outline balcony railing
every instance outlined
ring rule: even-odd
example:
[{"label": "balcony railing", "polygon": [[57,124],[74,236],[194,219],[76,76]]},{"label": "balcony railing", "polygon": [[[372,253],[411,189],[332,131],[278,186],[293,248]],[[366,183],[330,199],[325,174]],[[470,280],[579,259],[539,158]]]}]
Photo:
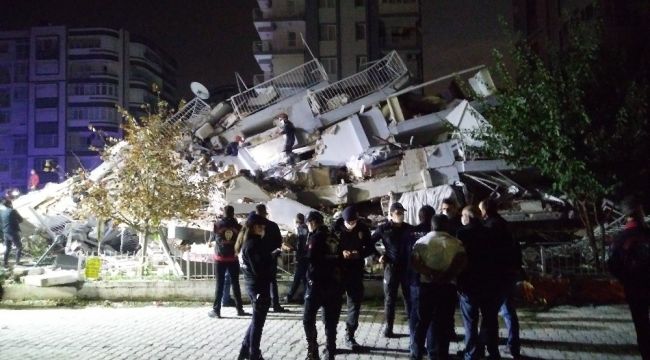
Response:
[{"label": "balcony railing", "polygon": [[326,74],[322,66],[318,60],[314,59],[304,64],[268,80],[231,97],[230,101],[235,113],[241,118],[271,106],[319,83],[328,79]]},{"label": "balcony railing", "polygon": [[322,114],[333,110],[387,87],[408,74],[408,70],[404,63],[397,53],[393,51],[364,70],[330,85],[309,94],[309,100],[313,112],[317,114]]}]

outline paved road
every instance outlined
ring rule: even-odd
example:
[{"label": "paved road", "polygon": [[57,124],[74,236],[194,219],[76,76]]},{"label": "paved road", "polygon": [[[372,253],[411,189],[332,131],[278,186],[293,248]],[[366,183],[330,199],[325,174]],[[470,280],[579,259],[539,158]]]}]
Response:
[{"label": "paved road", "polygon": [[[167,307],[163,306],[125,307],[116,304],[112,307],[88,307],[80,309],[58,309],[0,310],[0,359],[235,359],[249,318],[237,318],[232,308],[223,309],[225,319],[211,319],[206,316],[209,307]],[[544,312],[520,311],[522,326],[523,354],[530,358],[549,359],[637,359],[634,330],[626,306],[603,306],[599,307],[560,307]],[[289,314],[270,314],[263,334],[262,349],[265,359],[303,359],[307,352],[301,320],[301,308],[293,306]],[[363,315],[357,338],[361,344],[367,346],[367,352],[353,355],[343,347],[343,321],[339,326],[339,345],[342,349],[341,359],[384,359],[407,358],[408,337],[386,339],[380,336],[383,312],[377,307],[363,309]],[[402,323],[395,328],[397,333],[406,333],[406,325]],[[324,344],[322,324],[319,324],[319,344]],[[460,339],[451,345],[454,353],[461,347]],[[456,331],[462,335],[462,327],[457,318]]]}]

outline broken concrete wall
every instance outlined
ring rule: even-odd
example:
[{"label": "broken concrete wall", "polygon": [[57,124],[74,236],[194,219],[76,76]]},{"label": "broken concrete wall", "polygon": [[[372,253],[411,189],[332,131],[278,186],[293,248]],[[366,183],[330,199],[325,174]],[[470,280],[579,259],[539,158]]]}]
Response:
[{"label": "broken concrete wall", "polygon": [[322,132],[321,139],[317,145],[315,161],[321,165],[332,166],[343,166],[350,158],[358,156],[370,147],[370,143],[358,116],[355,115],[330,127]]}]

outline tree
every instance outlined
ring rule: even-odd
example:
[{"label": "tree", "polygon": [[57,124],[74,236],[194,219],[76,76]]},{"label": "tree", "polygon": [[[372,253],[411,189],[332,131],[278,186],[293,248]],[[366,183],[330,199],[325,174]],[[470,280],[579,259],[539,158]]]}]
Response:
[{"label": "tree", "polygon": [[632,174],[627,162],[633,154],[637,174],[648,174],[649,165],[645,157],[650,149],[647,140],[649,126],[648,115],[649,84],[647,67],[640,65],[635,67],[624,59],[620,50],[610,46],[602,46],[600,25],[587,25],[573,29],[568,47],[552,52],[548,61],[544,61],[522,41],[512,46],[512,72],[508,69],[500,53],[495,51],[496,62],[495,77],[498,84],[497,107],[485,106],[484,114],[490,123],[479,130],[477,137],[485,142],[488,155],[502,158],[519,167],[533,167],[553,181],[553,192],[569,197],[585,228],[596,262],[600,260],[601,247],[595,236],[595,228],[602,225],[602,215],[599,206],[603,198],[628,192],[643,191],[648,181],[639,181]]},{"label": "tree", "polygon": [[[149,235],[154,234],[160,235],[162,221],[174,219],[196,219],[206,206],[210,188],[210,179],[198,176],[199,170],[183,160],[179,151],[182,145],[183,123],[168,121],[172,113],[166,102],[159,99],[153,113],[148,105],[143,107],[147,113],[138,120],[124,109],[118,108],[123,120],[124,140],[112,142],[99,150],[104,163],[109,165],[109,172],[99,179],[91,179],[86,170],[80,170],[78,174],[82,180],[76,183],[73,192],[80,194],[79,211],[83,215],[91,214],[100,219],[111,219],[118,223],[124,224],[137,231],[141,240],[143,265],[146,255]],[[167,243],[163,238],[162,245],[168,255],[169,251]]]}]

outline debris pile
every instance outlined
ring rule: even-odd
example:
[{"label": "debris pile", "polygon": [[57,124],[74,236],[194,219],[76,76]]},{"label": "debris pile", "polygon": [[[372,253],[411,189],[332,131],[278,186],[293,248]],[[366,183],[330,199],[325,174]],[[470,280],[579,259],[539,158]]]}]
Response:
[{"label": "debris pile", "polygon": [[[330,82],[321,64],[315,59],[276,77],[233,96],[227,101],[211,106],[206,101],[210,96],[200,84],[192,84],[197,97],[184,105],[170,120],[187,125],[179,153],[189,164],[202,166],[197,176],[218,175],[210,203],[202,219],[169,219],[169,237],[187,240],[178,244],[180,248],[194,242],[205,243],[207,239],[201,234],[184,239],[174,232],[174,228],[186,227],[211,230],[212,221],[226,203],[235,207],[236,214],[243,215],[253,210],[258,203],[266,203],[270,217],[286,231],[293,231],[295,213],[307,213],[315,208],[333,216],[340,207],[350,204],[359,204],[363,214],[376,222],[386,213],[390,195],[406,207],[409,222],[416,223],[417,210],[425,203],[438,208],[442,200],[451,196],[461,204],[475,201],[486,195],[497,196],[514,206],[506,214],[510,221],[556,220],[567,216],[568,208],[561,200],[553,201],[542,191],[521,185],[516,175],[528,169],[514,169],[502,160],[482,158],[478,150],[483,145],[471,135],[484,122],[480,107],[491,102],[495,87],[486,68],[479,66],[421,84],[411,85],[408,70],[396,52],[392,52],[361,72],[336,82]],[[77,179],[73,177],[60,184],[50,184],[42,190],[27,194],[17,199],[14,206],[33,227],[44,229],[50,244],[64,245],[65,253],[107,251],[138,252],[137,238],[126,229],[104,227],[99,242],[97,224],[71,218],[76,203],[70,189]],[[426,87],[457,80],[471,75],[467,82],[479,99],[469,99],[422,95]],[[116,164],[105,162],[89,174],[97,180],[107,175]]]}]

